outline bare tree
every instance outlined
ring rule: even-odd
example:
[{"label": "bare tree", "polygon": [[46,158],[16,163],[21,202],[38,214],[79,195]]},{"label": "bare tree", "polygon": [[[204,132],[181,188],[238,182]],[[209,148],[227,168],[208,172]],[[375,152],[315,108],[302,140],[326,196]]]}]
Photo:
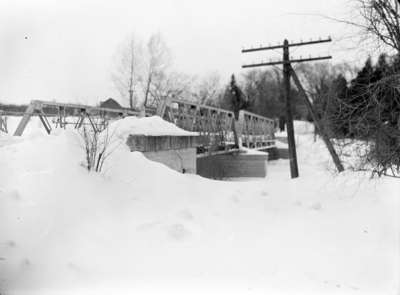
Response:
[{"label": "bare tree", "polygon": [[131,36],[121,47],[118,53],[115,70],[112,74],[112,79],[114,83],[122,98],[128,99],[130,108],[134,108],[137,98],[137,92],[136,88],[140,71],[140,62],[142,54],[142,50],[140,42],[136,41],[135,37]]},{"label": "bare tree", "polygon": [[80,129],[79,133],[81,137],[81,145],[85,153],[85,160],[84,165],[86,169],[90,172],[101,172],[104,164],[108,157],[120,146],[121,142],[114,138],[115,129],[111,133],[108,123],[104,129],[100,131],[92,126],[84,125],[82,129]]},{"label": "bare tree", "polygon": [[[171,55],[170,51],[162,37],[160,33],[151,36],[146,46],[147,52],[146,51],[147,59],[145,69],[140,79],[142,83],[142,87],[144,91],[144,100],[143,107],[146,107],[151,97],[151,93],[156,92],[158,87],[167,79],[167,71],[171,63]],[[157,98],[153,96],[153,100]]]},{"label": "bare tree", "polygon": [[159,102],[163,101],[167,98],[178,98],[186,100],[190,97],[191,93],[191,87],[193,83],[193,79],[189,76],[178,72],[165,72],[155,80],[153,80],[153,85],[149,90],[149,94],[152,99],[151,104],[148,102],[148,106],[156,107]]},{"label": "bare tree", "polygon": [[400,55],[400,0],[355,0],[359,5],[360,13],[365,23],[355,25],[362,27],[366,32],[374,37],[379,41],[393,49]]},{"label": "bare tree", "polygon": [[165,92],[173,92],[172,80],[176,80],[177,75],[170,75],[169,69],[171,64],[171,55],[170,51],[160,33],[151,35],[145,46],[141,41],[134,37],[128,38],[117,53],[117,60],[112,77],[114,83],[122,98],[129,100],[129,104],[131,108],[140,105],[144,108],[147,106],[157,104],[159,100],[169,95]]},{"label": "bare tree", "polygon": [[[299,78],[301,79],[305,89],[312,101],[316,114],[324,128],[329,134],[330,132],[332,128],[331,123],[331,113],[337,106],[336,80],[338,76],[353,78],[356,72],[355,68],[346,63],[337,64],[335,65],[325,62],[326,63],[304,64],[298,65],[296,70],[299,74]],[[314,140],[316,140],[316,136],[318,132],[318,128],[315,125],[314,134]]]},{"label": "bare tree", "polygon": [[221,81],[220,75],[216,72],[208,74],[204,77],[197,83],[196,84],[193,91],[193,95],[197,102],[201,103],[202,104],[206,104],[211,102],[215,102],[219,94],[222,92]]},{"label": "bare tree", "polygon": [[249,110],[261,115],[271,117],[281,117],[284,113],[284,106],[282,98],[281,81],[282,77],[280,72],[274,69],[272,70],[259,70],[255,69],[245,73],[243,76],[243,90],[249,101]]},{"label": "bare tree", "polygon": [[400,178],[400,101],[398,97],[400,87],[399,82],[400,74],[385,77],[376,82],[366,86],[361,93],[356,96],[357,104],[353,105],[342,101],[337,101],[341,106],[342,110],[337,120],[348,122],[351,129],[352,138],[346,138],[336,142],[340,150],[344,151],[343,155],[356,153],[356,157],[357,161],[352,161],[352,168],[356,170],[372,170],[373,174],[380,176],[384,175]]},{"label": "bare tree", "polygon": [[355,77],[358,69],[345,62],[337,64],[332,64],[327,62],[318,63],[310,64],[305,63],[301,64],[296,67],[296,72],[298,72],[304,86],[304,87],[313,99],[322,89],[324,84],[327,85],[339,75],[341,75],[349,80]]}]

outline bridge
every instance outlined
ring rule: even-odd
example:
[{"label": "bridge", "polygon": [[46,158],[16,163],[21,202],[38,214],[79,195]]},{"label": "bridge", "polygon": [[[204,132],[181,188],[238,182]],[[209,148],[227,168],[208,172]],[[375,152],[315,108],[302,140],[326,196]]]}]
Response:
[{"label": "bridge", "polygon": [[21,116],[21,120],[13,134],[21,137],[32,116],[38,116],[46,132],[50,134],[54,128],[65,128],[70,125],[77,129],[85,125],[90,125],[94,131],[99,132],[106,128],[109,121],[128,116],[150,116],[157,115],[185,130],[199,133],[199,143],[198,154],[218,154],[232,152],[244,148],[259,150],[266,150],[275,147],[274,128],[274,120],[243,110],[239,112],[237,121],[232,111],[201,104],[172,98],[167,99],[156,108],[146,108],[144,114],[139,110],[123,108],[117,109],[75,104],[36,100],[32,100],[24,112],[15,112],[0,110],[0,132],[8,132],[7,121],[7,116]]},{"label": "bridge", "polygon": [[[199,134],[194,139],[180,138],[177,142],[177,138],[167,140],[167,148],[165,138],[157,138],[149,136],[129,137],[127,143],[131,149],[143,152],[145,156],[153,160],[161,162],[174,169],[183,172],[196,173],[206,177],[217,178],[241,176],[266,176],[267,153],[249,153],[249,151],[270,151],[276,147],[274,134],[275,126],[274,120],[241,109],[237,116],[231,111],[193,102],[171,98],[160,103],[157,108],[147,108],[143,111],[123,108],[116,109],[84,105],[35,100],[31,101],[24,112],[0,111],[0,132],[8,132],[7,120],[8,116],[17,116],[21,118],[17,127],[14,132],[14,136],[22,136],[32,116],[38,116],[44,128],[49,135],[55,128],[72,128],[79,129],[87,126],[95,132],[100,132],[108,126],[109,122],[129,116],[143,117],[157,115],[181,128]],[[160,149],[158,139],[164,146],[164,150]]]},{"label": "bridge", "polygon": [[167,99],[157,108],[157,115],[166,120],[175,124],[179,127],[185,130],[197,132],[200,134],[202,145],[199,153],[217,154],[239,149],[243,147],[258,150],[265,150],[275,147],[275,140],[274,136],[275,124],[274,120],[243,110],[239,112],[238,120],[235,120],[234,113],[231,111],[200,104],[193,102],[174,99]]}]

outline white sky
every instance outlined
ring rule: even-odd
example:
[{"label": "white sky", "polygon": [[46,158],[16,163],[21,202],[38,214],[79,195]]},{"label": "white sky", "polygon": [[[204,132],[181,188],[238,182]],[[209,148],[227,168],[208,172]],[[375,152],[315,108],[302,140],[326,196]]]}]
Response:
[{"label": "white sky", "polygon": [[198,1],[168,0],[126,1],[118,0],[106,1],[102,0],[92,1],[77,0],[61,1],[31,1],[2,0],[0,4],[0,101],[19,103],[27,102],[33,99],[38,99],[94,103],[109,97],[118,97],[110,80],[113,56],[119,44],[133,32],[144,40],[152,33],[160,31],[174,54],[174,67],[178,70],[191,74],[204,74],[218,70],[227,82],[231,73],[241,74],[241,63],[257,61],[266,57],[279,58],[280,52],[261,53],[244,56],[240,53],[241,47],[246,46],[281,42],[285,37],[294,40],[332,36],[335,42],[329,45],[321,45],[298,49],[293,55],[308,56],[309,53],[316,55],[333,54],[335,63],[344,60],[357,62],[361,60],[359,51],[346,52],[345,49],[349,42],[341,40],[350,33],[347,26],[323,18],[303,14],[319,14],[346,19],[352,12],[348,0],[245,0],[208,0]]}]

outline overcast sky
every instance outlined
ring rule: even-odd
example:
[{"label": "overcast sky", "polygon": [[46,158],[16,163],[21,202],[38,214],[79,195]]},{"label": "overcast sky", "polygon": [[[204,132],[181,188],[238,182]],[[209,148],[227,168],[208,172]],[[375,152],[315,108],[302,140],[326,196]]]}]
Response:
[{"label": "overcast sky", "polygon": [[349,42],[342,39],[350,34],[350,28],[344,25],[312,14],[341,18],[348,18],[351,13],[350,0],[282,0],[248,0],[244,1],[222,0],[204,0],[200,1],[168,0],[125,1],[119,0],[106,1],[100,0],[95,1],[73,0],[64,1],[2,0],[0,6],[0,101],[19,103],[37,99],[94,103],[109,97],[117,97],[110,78],[115,53],[119,44],[132,33],[144,39],[154,32],[161,32],[173,53],[175,69],[191,74],[203,75],[217,70],[227,82],[231,73],[241,74],[241,64],[267,58],[280,58],[281,52],[260,53],[245,57],[240,53],[241,47],[255,45],[281,42],[285,38],[296,40],[332,36],[335,41],[329,45],[321,45],[298,49],[292,54],[306,56],[310,53],[316,55],[333,54],[335,63],[344,60],[352,62],[359,62],[361,58],[359,52],[346,52]]}]

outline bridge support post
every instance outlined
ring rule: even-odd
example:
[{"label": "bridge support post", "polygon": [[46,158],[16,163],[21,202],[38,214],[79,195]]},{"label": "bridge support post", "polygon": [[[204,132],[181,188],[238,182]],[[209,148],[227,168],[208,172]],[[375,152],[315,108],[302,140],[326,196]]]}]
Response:
[{"label": "bridge support post", "polygon": [[39,117],[42,123],[45,128],[47,133],[50,134],[51,132],[51,126],[46,116],[43,111],[42,109],[39,114]]},{"label": "bridge support post", "polygon": [[0,111],[0,131],[2,131],[6,133],[8,133],[7,124],[7,117],[3,116],[2,111]]},{"label": "bridge support post", "polygon": [[170,106],[171,102],[171,98],[167,97],[163,102],[159,103],[159,104],[156,111],[157,116],[160,116],[162,118],[164,117],[166,110],[167,107]]},{"label": "bridge support post", "polygon": [[33,100],[27,108],[23,116],[23,117],[17,127],[16,131],[14,132],[14,136],[21,136],[23,133],[32,115],[36,109],[37,107],[37,102]]}]

